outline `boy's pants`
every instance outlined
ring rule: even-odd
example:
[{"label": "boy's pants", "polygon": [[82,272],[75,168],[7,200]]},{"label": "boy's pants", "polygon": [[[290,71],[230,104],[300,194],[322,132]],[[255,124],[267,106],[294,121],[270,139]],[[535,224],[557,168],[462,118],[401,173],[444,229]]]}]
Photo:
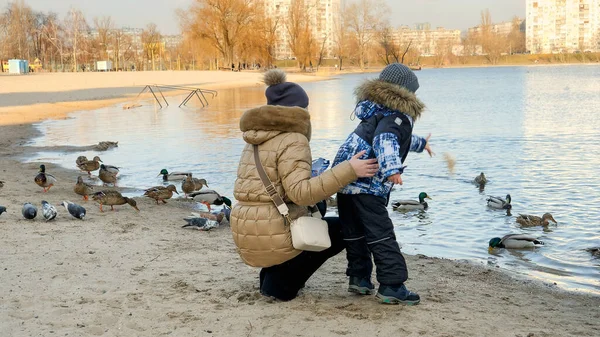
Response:
[{"label": "boy's pants", "polygon": [[338,254],[345,248],[345,244],[342,238],[341,227],[339,218],[335,217],[327,217],[323,218],[328,224],[331,247],[321,252],[316,252],[304,251],[300,254],[292,259],[281,264],[266,268],[261,269],[260,274],[260,290],[263,295],[271,296],[283,301],[288,301],[294,299],[307,280],[311,277],[318,268],[330,258]]},{"label": "boy's pants", "polygon": [[385,198],[367,194],[360,194],[354,195],[337,193],[337,199],[339,215],[342,226],[342,232],[346,246],[348,265],[346,275],[370,279],[373,267],[371,257],[372,253],[377,269],[377,281],[381,284],[391,286],[398,286],[404,283],[408,277],[407,265],[396,240],[392,221],[389,217]]}]

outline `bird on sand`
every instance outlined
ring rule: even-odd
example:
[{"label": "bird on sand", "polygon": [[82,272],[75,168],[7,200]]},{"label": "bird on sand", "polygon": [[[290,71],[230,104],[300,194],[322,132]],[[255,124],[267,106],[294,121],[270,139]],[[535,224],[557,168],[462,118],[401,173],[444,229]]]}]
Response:
[{"label": "bird on sand", "polygon": [[78,219],[84,220],[86,213],[86,212],[85,208],[77,204],[73,203],[69,201],[63,201],[62,205],[63,205],[68,212],[74,217]]},{"label": "bird on sand", "polygon": [[26,202],[23,206],[22,210],[22,214],[24,218],[30,220],[34,219],[37,215],[37,209],[35,206],[28,202]]},{"label": "bird on sand", "polygon": [[219,223],[217,221],[208,219],[204,217],[202,217],[198,214],[192,213],[193,214],[185,218],[186,224],[181,227],[184,228],[188,228],[206,231],[219,227]]},{"label": "bird on sand", "polygon": [[5,212],[7,211],[5,210],[7,210],[5,206],[0,206],[0,215]]},{"label": "bird on sand", "polygon": [[36,184],[44,189],[44,192],[47,192],[57,181],[57,179],[52,175],[48,173],[46,173],[46,168],[44,164],[42,164],[41,166],[40,164],[39,172],[34,179],[34,180]]},{"label": "bird on sand", "polygon": [[74,187],[74,192],[79,195],[83,196],[83,200],[88,200],[90,194],[93,194],[94,190],[93,191],[93,186],[88,184],[83,181],[83,178],[84,177],[80,176],[77,178],[77,182]]},{"label": "bird on sand", "polygon": [[50,221],[55,219],[58,213],[56,207],[48,203],[48,202],[44,200],[40,203],[42,203],[42,214],[46,221]]}]

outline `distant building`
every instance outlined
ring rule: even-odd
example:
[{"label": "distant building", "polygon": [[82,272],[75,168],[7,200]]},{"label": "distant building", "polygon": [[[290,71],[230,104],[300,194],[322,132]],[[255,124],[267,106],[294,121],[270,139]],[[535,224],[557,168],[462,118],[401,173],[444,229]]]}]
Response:
[{"label": "distant building", "polygon": [[[325,49],[325,56],[330,57],[334,55],[335,41],[335,29],[341,15],[341,0],[305,0],[306,12],[308,14],[313,36],[319,49],[324,45]],[[292,0],[265,0],[265,9],[267,16],[277,20],[278,24],[276,32],[278,39],[275,53],[277,59],[288,59],[294,57],[290,47],[289,35],[286,23],[289,19],[289,11],[291,6]]]},{"label": "distant building", "polygon": [[431,29],[431,24],[428,22],[424,23],[416,23],[415,26],[415,30],[424,31],[430,31]]},{"label": "distant building", "polygon": [[[513,30],[516,23],[519,27],[519,31],[525,32],[525,26],[524,24],[525,20],[519,18],[515,20],[502,22],[495,24],[491,24],[491,31],[497,34],[505,37],[509,35]],[[471,35],[475,35],[481,33],[481,25],[479,25],[468,29],[468,33]]]},{"label": "distant building", "polygon": [[526,13],[527,17],[526,40],[527,49],[533,53],[544,53],[600,51],[600,0],[526,0]]},{"label": "distant building", "polygon": [[406,46],[411,42],[411,49],[417,50],[421,54],[425,56],[434,55],[440,51],[440,49],[450,50],[454,53],[459,53],[461,42],[461,34],[460,30],[449,30],[439,27],[433,30],[429,29],[430,30],[411,29],[407,26],[403,26],[395,31],[394,37],[395,43],[401,46]]}]

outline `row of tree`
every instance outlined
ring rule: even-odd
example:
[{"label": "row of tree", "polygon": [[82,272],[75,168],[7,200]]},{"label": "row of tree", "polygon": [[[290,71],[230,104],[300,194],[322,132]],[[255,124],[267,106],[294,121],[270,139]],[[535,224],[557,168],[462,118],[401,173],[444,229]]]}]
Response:
[{"label": "row of tree", "polygon": [[[314,65],[319,67],[328,56],[336,58],[339,68],[348,63],[363,68],[370,63],[388,63],[393,62],[418,63],[422,52],[415,41],[398,38],[389,20],[389,9],[383,0],[357,0],[340,9],[340,15],[333,15],[332,28],[325,29],[317,22],[324,9],[318,0],[291,0],[289,7],[278,10],[276,15],[267,16],[266,3],[261,0],[194,0],[189,8],[177,10],[182,34],[179,43],[167,43],[154,24],[150,24],[143,30],[117,29],[111,17],[96,17],[91,24],[87,22],[82,12],[73,8],[61,19],[56,13],[35,11],[22,0],[14,0],[0,14],[0,59],[21,58],[40,61],[45,70],[79,71],[88,67],[98,60],[112,60],[115,69],[205,69],[230,68],[232,64],[257,64],[272,66],[282,48],[290,50],[299,67],[305,69]],[[492,29],[491,16],[487,10],[483,15],[478,33],[469,35],[463,42],[464,54],[484,53],[491,63],[497,63],[503,53],[524,51],[524,36],[518,28],[518,21],[509,36],[502,36]],[[452,53],[457,41],[441,40],[435,42],[435,63],[441,65],[457,57]]]}]

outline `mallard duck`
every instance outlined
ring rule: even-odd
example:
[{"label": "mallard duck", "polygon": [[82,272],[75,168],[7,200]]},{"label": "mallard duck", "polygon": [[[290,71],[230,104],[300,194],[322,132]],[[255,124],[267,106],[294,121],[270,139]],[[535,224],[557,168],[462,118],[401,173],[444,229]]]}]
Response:
[{"label": "mallard duck", "polygon": [[91,171],[95,171],[99,169],[100,167],[100,162],[102,162],[102,160],[98,157],[100,156],[95,156],[92,161],[87,160],[82,162],[78,164],[78,168],[83,171],[87,171],[88,175],[91,175]]},{"label": "mallard duck", "polygon": [[37,209],[35,206],[28,202],[26,202],[23,206],[22,210],[22,214],[24,218],[30,220],[34,219],[37,215]]},{"label": "mallard duck", "polygon": [[79,165],[83,163],[83,162],[87,162],[88,160],[86,156],[79,156],[76,160],[76,166],[79,167]]},{"label": "mallard duck", "polygon": [[69,213],[69,214],[78,219],[83,220],[84,220],[86,213],[86,209],[83,207],[77,204],[73,203],[69,201],[63,201],[63,203],[62,204]]},{"label": "mallard duck", "polygon": [[103,191],[100,191],[93,194],[92,199],[100,204],[100,211],[103,212],[102,206],[107,205],[111,206],[111,210],[115,211],[113,205],[121,205],[128,204],[132,207],[139,212],[136,201],[134,199],[122,196],[122,194],[115,190],[107,190]]},{"label": "mallard duck", "polygon": [[506,194],[506,199],[503,199],[500,197],[489,196],[488,200],[487,198],[487,203],[488,207],[496,209],[500,209],[509,210],[512,208],[511,202],[512,200],[510,194]]},{"label": "mallard duck", "polygon": [[36,176],[34,180],[36,184],[44,189],[44,192],[47,192],[57,181],[57,180],[53,175],[46,173],[46,169],[44,164],[42,164],[41,166],[40,164],[39,174],[37,175]]},{"label": "mallard duck", "polygon": [[162,175],[163,181],[173,181],[182,180],[186,179],[188,173],[182,172],[173,172],[169,173],[166,169],[162,169],[158,175],[157,176],[157,177]]},{"label": "mallard duck", "polygon": [[116,186],[117,180],[116,172],[115,174],[107,169],[106,165],[102,164],[101,166],[100,164],[100,170],[98,176],[99,177],[101,181],[103,181],[104,185],[108,184],[112,184]]},{"label": "mallard duck", "polygon": [[557,224],[557,222],[550,213],[544,213],[541,218],[539,217],[525,214],[521,214],[516,218],[516,222],[524,226],[530,227],[531,226],[548,226],[550,221],[555,222],[553,223]]},{"label": "mallard duck", "polygon": [[230,199],[226,197],[222,196],[214,190],[205,190],[191,193],[190,196],[196,201],[206,205],[211,212],[211,205],[221,205],[225,204],[226,206],[231,207],[232,203]]},{"label": "mallard duck", "polygon": [[502,248],[513,249],[528,248],[535,247],[539,245],[544,245],[544,243],[535,237],[531,235],[525,234],[510,234],[500,238],[496,237],[491,239],[489,242],[489,248]]},{"label": "mallard duck", "polygon": [[173,185],[172,185],[165,186],[156,186],[145,190],[144,196],[155,199],[157,204],[159,200],[163,202],[164,203],[168,203],[164,200],[169,199],[173,196],[173,192],[179,194],[176,189],[177,188]]},{"label": "mallard duck", "polygon": [[83,196],[83,199],[87,201],[88,200],[88,196],[93,193],[93,186],[90,185],[86,183],[84,183],[83,179],[80,175],[77,179],[77,182],[74,187],[74,192],[79,195]]},{"label": "mallard duck", "polygon": [[[600,257],[600,247],[594,247],[590,248],[587,248],[586,251],[592,254],[592,256],[596,257]],[[0,213],[1,215],[1,211]]]},{"label": "mallard duck", "polygon": [[425,192],[421,192],[418,197],[419,199],[418,201],[412,200],[400,200],[392,202],[392,206],[394,210],[424,210],[428,208],[428,205],[425,199],[433,200]]},{"label": "mallard duck", "polygon": [[181,189],[184,193],[186,198],[187,198],[188,194],[194,192],[195,190],[195,184],[191,173],[188,173],[188,174],[185,180],[182,182]]},{"label": "mallard duck", "polygon": [[50,221],[56,218],[57,214],[58,213],[56,207],[52,205],[47,202],[47,201],[44,200],[40,203],[42,203],[42,214],[46,221]]},{"label": "mallard duck", "polygon": [[487,182],[487,180],[483,172],[481,172],[480,175],[476,176],[474,180],[474,183],[481,186],[481,185],[485,185]]},{"label": "mallard duck", "polygon": [[182,228],[188,228],[206,231],[219,227],[219,223],[217,220],[213,220],[202,216],[196,213],[192,213],[192,215],[183,219],[188,223],[184,225],[183,224]]},{"label": "mallard duck", "polygon": [[2,215],[2,213],[6,212],[7,208],[6,210],[6,207],[2,206],[0,206],[0,215]]}]

